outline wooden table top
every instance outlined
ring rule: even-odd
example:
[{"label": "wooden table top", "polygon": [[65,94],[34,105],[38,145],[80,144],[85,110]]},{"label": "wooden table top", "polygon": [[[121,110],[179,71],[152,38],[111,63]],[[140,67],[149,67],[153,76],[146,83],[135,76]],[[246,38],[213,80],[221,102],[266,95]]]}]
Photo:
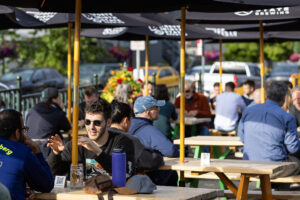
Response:
[{"label": "wooden table top", "polygon": [[[219,191],[210,189],[179,187],[157,186],[157,190],[155,190],[153,194],[142,194],[126,195],[114,194],[113,197],[114,200],[155,200],[153,199],[160,200],[197,200],[197,199],[201,200],[212,199],[214,198],[223,191]],[[68,188],[63,188],[61,189],[55,189],[50,193],[40,193],[36,194],[36,199],[46,199],[50,200],[54,199],[59,200],[98,200],[97,195],[87,194],[82,190],[74,190],[72,191]],[[107,200],[107,194],[104,194],[103,196],[105,200]]]},{"label": "wooden table top", "polygon": [[226,160],[218,159],[210,159],[210,165],[206,166],[201,166],[201,160],[193,158],[185,158],[185,163],[180,163],[179,158],[164,158],[165,162],[164,166],[160,167],[160,169],[165,170],[170,170],[168,169],[185,171],[204,172],[211,172],[234,173],[255,174],[259,175],[261,174],[270,175],[278,171],[283,169],[294,168],[296,167],[296,163],[290,162],[274,162],[258,161],[240,160],[224,159]]},{"label": "wooden table top", "polygon": [[[236,147],[243,146],[243,144],[238,136],[231,136],[233,137],[225,136],[192,136],[194,137],[189,137],[185,138],[184,144],[187,145],[201,145],[220,146],[225,146]],[[173,140],[174,144],[180,144],[180,139]]]},{"label": "wooden table top", "polygon": [[[195,125],[200,123],[209,122],[211,121],[211,118],[201,118],[189,117],[185,117],[185,125]],[[180,122],[179,118],[178,120],[175,121],[176,124],[179,124]]]}]

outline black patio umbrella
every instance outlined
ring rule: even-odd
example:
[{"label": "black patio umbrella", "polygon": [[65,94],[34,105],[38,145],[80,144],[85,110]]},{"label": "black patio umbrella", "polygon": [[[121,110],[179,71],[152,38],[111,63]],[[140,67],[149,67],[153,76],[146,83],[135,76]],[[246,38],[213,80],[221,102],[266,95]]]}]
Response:
[{"label": "black patio umbrella", "polygon": [[[157,14],[149,13],[147,14],[130,14],[133,16],[137,16],[145,19],[145,21],[149,21],[149,24],[145,24],[144,26],[136,27],[120,27],[114,28],[92,29],[86,29],[80,33],[81,35],[89,37],[93,37],[105,39],[130,40],[144,40],[146,35],[151,39],[161,39],[180,40],[181,34],[181,30],[180,23],[175,18],[170,15],[166,14]],[[199,27],[188,25],[186,27],[186,40],[195,40],[200,38],[204,39],[213,37],[213,35],[204,30]]]},{"label": "black patio umbrella", "polygon": [[[149,20],[136,16],[128,14],[112,13],[81,13],[81,24],[82,28],[96,28],[100,27],[119,26],[143,26],[150,23]],[[65,27],[69,23],[75,23],[75,13],[69,13],[47,12],[42,12],[37,9],[24,8],[18,12],[23,12],[46,24],[50,27]]]},{"label": "black patio umbrella", "polygon": [[31,16],[26,14],[27,13],[19,12],[19,10],[13,7],[5,6],[1,6],[0,4],[0,21],[1,21],[0,25],[0,29],[19,28],[32,28],[45,26],[46,25],[38,20],[37,20]]},{"label": "black patio umbrella", "polygon": [[[279,31],[277,30],[284,31],[300,31],[300,22],[297,18],[296,20],[292,20],[280,22],[265,22],[263,23],[264,29],[264,31]],[[231,27],[230,30],[237,30],[242,32],[245,31],[247,32],[252,31],[257,31],[259,30],[259,26],[256,24],[249,24],[245,25],[242,25],[234,27]]]},{"label": "black patio umbrella", "polygon": [[[245,10],[265,8],[276,7],[284,5],[287,6],[292,6],[297,5],[297,0],[290,0],[286,1],[276,0],[272,1],[264,0],[263,1],[257,0],[236,1],[204,0],[200,1],[192,0],[184,0],[180,1],[168,0],[160,1],[162,0],[142,1],[118,1],[114,0],[106,1],[88,0],[90,1],[82,1],[82,12],[128,12],[132,13],[149,12],[161,12],[166,11],[179,10],[183,6],[187,6],[190,10],[208,12],[221,12],[232,11]],[[0,4],[14,6],[32,8],[37,8],[44,11],[59,12],[71,13],[75,11],[75,0],[63,0],[65,1],[57,0],[0,0]]]}]

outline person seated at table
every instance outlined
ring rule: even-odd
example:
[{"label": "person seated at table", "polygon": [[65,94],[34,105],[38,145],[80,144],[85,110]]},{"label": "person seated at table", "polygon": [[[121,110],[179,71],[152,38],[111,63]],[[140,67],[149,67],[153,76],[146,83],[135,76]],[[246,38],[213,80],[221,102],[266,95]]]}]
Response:
[{"label": "person seated at table", "polygon": [[[153,94],[153,87],[154,87],[152,82],[148,81],[148,96],[152,96]],[[147,96],[146,93],[146,84],[144,81],[142,88],[142,96]]]},{"label": "person seated at table", "polygon": [[151,96],[142,96],[137,99],[134,104],[134,112],[135,116],[132,120],[132,124],[128,133],[138,138],[141,142],[143,144],[147,147],[157,150],[164,156],[171,157],[178,157],[179,155],[178,149],[174,146],[171,142],[160,130],[153,126],[153,121],[158,119],[160,107],[165,105],[165,100],[157,100]]},{"label": "person seated at table", "polygon": [[[122,146],[126,154],[127,162],[127,171],[130,175],[134,175],[136,170],[151,170],[156,169],[163,164],[163,159],[160,154],[150,149],[145,148],[135,140],[133,140],[119,131],[108,130],[112,122],[111,116],[112,112],[111,105],[105,100],[101,98],[87,105],[85,117],[85,125],[88,135],[87,137],[78,137],[78,162],[85,164],[86,159],[95,159],[107,173],[111,174],[112,170],[112,153],[114,148]],[[52,170],[53,174],[58,175],[64,175],[69,172],[70,166],[72,159],[72,142],[70,141],[64,145],[59,137],[57,135],[49,139],[48,145],[52,150],[47,160]]]},{"label": "person seated at table", "polygon": [[90,86],[92,87],[89,87],[85,88],[84,93],[84,101],[79,104],[79,110],[78,121],[79,127],[84,127],[85,111],[86,105],[88,105],[92,102],[98,99],[99,97],[95,88],[95,87]]},{"label": "person seated at table", "polygon": [[170,124],[170,120],[176,120],[178,116],[177,117],[177,113],[173,104],[169,102],[169,95],[168,88],[164,84],[162,85],[157,85],[155,95],[155,99],[160,100],[165,100],[165,105],[161,107],[160,108],[158,120],[153,121],[153,125],[161,131],[168,139],[172,140],[172,136],[171,131],[172,129]]},{"label": "person seated at table", "polygon": [[49,87],[42,91],[41,95],[42,101],[34,106],[34,107],[30,109],[26,117],[25,123],[29,130],[27,135],[37,143],[40,147],[42,152],[45,159],[49,156],[50,150],[47,146],[47,142],[50,137],[56,134],[63,138],[60,132],[61,131],[67,132],[72,128],[66,116],[66,113],[62,110],[64,106],[61,100],[60,94],[56,88]]},{"label": "person seated at table", "polygon": [[[207,118],[211,118],[211,114],[209,105],[208,100],[203,94],[197,93],[195,91],[195,87],[192,81],[185,80],[185,84],[185,117]],[[201,123],[197,125],[197,128],[196,135],[209,135],[209,128],[208,130],[209,124],[207,123]],[[174,103],[174,105],[177,111],[177,113],[179,113],[180,103],[180,97],[177,97]],[[190,126],[186,126],[185,134],[186,138],[191,136]]]},{"label": "person seated at table", "polygon": [[[133,112],[129,105],[124,103],[113,100],[112,104],[111,102],[112,108],[112,123],[110,128],[109,129],[110,132],[114,132],[124,134],[132,140],[136,142],[134,148],[135,152],[139,152],[143,158],[143,165],[149,166],[149,162],[153,162],[157,161],[156,157],[160,157],[161,155],[159,151],[154,150],[152,154],[145,154],[144,151],[146,151],[147,147],[143,147],[145,146],[139,141],[139,139],[126,133],[130,129],[131,121],[133,116]],[[147,174],[152,180],[155,184],[160,185],[171,185],[176,186],[178,177],[176,173],[177,172],[169,171],[158,171],[157,170],[153,171],[147,172]]]},{"label": "person seated at table", "polygon": [[233,82],[229,82],[225,84],[225,92],[217,96],[216,103],[216,116],[214,122],[215,129],[222,131],[228,132],[232,131],[237,128],[236,127],[238,122],[239,116],[238,112],[243,112],[243,111],[246,107],[246,105],[242,97],[238,94],[233,91],[235,87]]},{"label": "person seated at table", "polygon": [[0,182],[7,187],[13,200],[24,200],[26,193],[26,184],[33,190],[41,192],[50,192],[54,185],[54,180],[50,169],[46,161],[45,161],[38,145],[25,135],[25,133],[28,129],[24,124],[21,113],[11,109],[8,109],[0,112]]},{"label": "person seated at table", "polygon": [[211,110],[215,110],[216,97],[220,94],[220,84],[219,82],[215,82],[213,86],[213,93],[211,93],[209,97],[209,101],[211,108]]},{"label": "person seated at table", "polygon": [[252,80],[249,80],[245,81],[242,85],[243,89],[243,93],[242,97],[244,101],[244,102],[246,105],[247,106],[253,102],[253,94],[255,90],[255,82]]},{"label": "person seated at table", "polygon": [[[179,151],[163,133],[158,129],[152,125],[153,121],[158,119],[159,108],[165,105],[165,100],[157,100],[151,96],[143,96],[136,99],[134,106],[134,110],[135,116],[132,120],[132,124],[128,133],[133,136],[137,137],[143,145],[149,148],[159,151],[163,156],[172,157],[179,157]],[[177,182],[178,176],[176,171],[162,171],[161,170],[148,173],[151,178],[155,184],[162,185],[176,186]]]},{"label": "person seated at table", "polygon": [[244,144],[243,160],[268,161],[297,162],[297,167],[288,169],[275,173],[272,177],[295,175],[299,173],[300,169],[300,163],[299,156],[295,153],[299,154],[300,146],[300,142],[297,133],[297,128],[295,118],[281,108],[281,107],[284,102],[285,96],[287,92],[287,85],[283,82],[275,81],[270,84],[267,90],[267,100],[264,104],[259,104],[248,107],[243,113],[238,128],[238,135]]}]

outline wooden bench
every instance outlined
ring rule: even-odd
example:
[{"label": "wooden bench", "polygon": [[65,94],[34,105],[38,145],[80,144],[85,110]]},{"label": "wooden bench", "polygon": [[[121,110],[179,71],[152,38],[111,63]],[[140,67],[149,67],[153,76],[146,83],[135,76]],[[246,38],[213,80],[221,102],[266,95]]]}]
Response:
[{"label": "wooden bench", "polygon": [[[200,174],[196,172],[186,171],[185,172],[184,177],[187,178],[202,179],[206,179],[219,180],[218,175],[217,177],[215,173],[210,173]],[[270,179],[271,182],[278,183],[300,183],[300,175],[296,175],[294,176],[282,177],[280,178]],[[231,180],[240,180],[240,174],[230,173],[226,173],[227,177]],[[250,181],[259,181],[259,178],[255,177],[250,177]]]},{"label": "wooden bench", "polygon": [[[300,192],[298,191],[272,191],[272,198],[275,199],[300,199]],[[248,193],[247,197],[250,198],[262,198],[262,194],[261,191],[248,191]],[[228,198],[235,198],[235,195],[229,190],[225,190],[224,192],[224,196]],[[221,197],[220,195],[219,197]]]}]

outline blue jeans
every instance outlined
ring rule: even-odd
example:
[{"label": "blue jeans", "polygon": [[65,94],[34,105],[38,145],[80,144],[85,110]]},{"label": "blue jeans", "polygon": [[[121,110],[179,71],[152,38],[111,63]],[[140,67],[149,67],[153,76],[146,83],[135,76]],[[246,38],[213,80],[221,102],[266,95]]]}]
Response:
[{"label": "blue jeans", "polygon": [[[204,126],[197,126],[196,128],[196,132],[194,136],[201,135],[205,136],[209,136],[210,134],[208,127]],[[191,134],[191,130],[192,126],[185,126],[185,137],[189,137],[193,136]],[[209,146],[205,146],[204,148],[204,152],[209,152]]]}]

